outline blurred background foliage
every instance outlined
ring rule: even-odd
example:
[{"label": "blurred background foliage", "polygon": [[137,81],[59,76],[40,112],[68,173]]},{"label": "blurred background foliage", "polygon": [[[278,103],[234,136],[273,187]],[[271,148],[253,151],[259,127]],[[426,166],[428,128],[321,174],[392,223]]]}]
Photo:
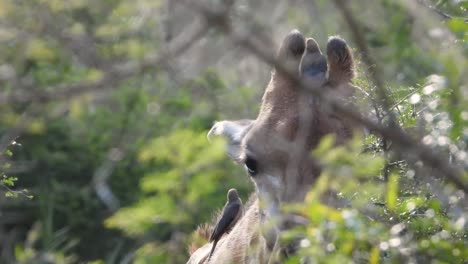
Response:
[{"label": "blurred background foliage", "polygon": [[[113,66],[139,62],[148,56],[164,52],[176,37],[197,20],[197,14],[170,0],[102,0],[0,0],[0,229],[0,263],[185,263],[192,231],[200,224],[209,220],[214,212],[224,204],[227,189],[236,187],[245,201],[254,188],[243,170],[225,158],[222,142],[208,142],[205,135],[215,120],[254,118],[271,69],[214,30],[183,51],[181,55],[151,69],[138,72],[124,81],[109,81],[93,90],[61,94],[67,85],[97,82]],[[310,226],[285,235],[284,239],[298,231],[308,237],[299,257],[311,257],[318,263],[451,263],[466,263],[468,257],[467,206],[465,195],[419,161],[393,153],[391,143],[368,135],[364,140],[355,139],[349,148],[331,149],[333,138],[326,138],[315,153],[327,169],[300,209],[313,220]],[[349,2],[364,30],[366,40],[383,71],[388,93],[400,125],[418,140],[437,149],[459,167],[467,170],[468,116],[467,104],[468,88],[468,1],[452,0],[422,1],[361,0]],[[350,31],[331,1],[292,1],[240,0],[234,3],[233,21],[241,27],[258,29],[278,40],[294,27],[313,37],[324,47],[329,35],[342,35],[354,47]],[[382,109],[371,107],[375,92],[357,55],[360,73],[355,82],[367,95],[360,99],[362,109],[372,117]],[[343,209],[333,209],[315,198],[330,188],[346,201]],[[61,95],[46,101],[43,94]]]}]

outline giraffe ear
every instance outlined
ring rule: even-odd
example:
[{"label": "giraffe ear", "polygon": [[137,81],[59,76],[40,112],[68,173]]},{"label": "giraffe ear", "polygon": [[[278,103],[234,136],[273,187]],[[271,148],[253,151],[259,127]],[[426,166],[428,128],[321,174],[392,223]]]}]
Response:
[{"label": "giraffe ear", "polygon": [[228,144],[227,149],[227,154],[235,160],[238,160],[240,153],[240,148],[242,140],[247,133],[255,122],[255,120],[251,120],[245,119],[246,120],[226,121],[220,121],[215,123],[208,133],[207,137],[210,141],[214,136],[221,136],[226,139]]}]

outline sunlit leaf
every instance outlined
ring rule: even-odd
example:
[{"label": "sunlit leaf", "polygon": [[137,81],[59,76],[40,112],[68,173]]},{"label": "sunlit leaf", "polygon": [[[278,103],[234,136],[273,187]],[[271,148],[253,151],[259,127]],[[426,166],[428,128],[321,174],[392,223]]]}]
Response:
[{"label": "sunlit leaf", "polygon": [[29,41],[28,46],[26,52],[26,56],[31,59],[41,61],[50,61],[55,59],[56,58],[56,54],[54,50],[50,47],[49,47],[47,42],[41,39],[33,39]]},{"label": "sunlit leaf", "polygon": [[399,186],[399,175],[395,174],[391,174],[389,177],[387,184],[386,199],[387,207],[391,210],[395,210],[397,205]]}]

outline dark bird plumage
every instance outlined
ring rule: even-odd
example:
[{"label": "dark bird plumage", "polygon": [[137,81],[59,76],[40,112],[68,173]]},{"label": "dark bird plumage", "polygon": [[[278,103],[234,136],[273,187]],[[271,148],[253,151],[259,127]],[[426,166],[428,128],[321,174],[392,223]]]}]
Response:
[{"label": "dark bird plumage", "polygon": [[243,205],[241,200],[237,193],[236,189],[229,189],[227,196],[227,201],[223,209],[222,215],[217,224],[210,238],[210,242],[214,242],[210,253],[208,259],[209,260],[214,252],[214,251],[219,240],[225,233],[229,232],[236,223],[241,217],[243,214]]}]

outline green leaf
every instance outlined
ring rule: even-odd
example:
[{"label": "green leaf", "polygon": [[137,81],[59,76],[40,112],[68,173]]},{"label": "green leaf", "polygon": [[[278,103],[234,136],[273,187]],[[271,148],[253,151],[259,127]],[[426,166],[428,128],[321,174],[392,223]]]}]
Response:
[{"label": "green leaf", "polygon": [[399,175],[395,174],[391,174],[389,177],[387,185],[387,190],[386,197],[387,207],[391,210],[395,210],[397,205],[398,194],[399,184]]},{"label": "green leaf", "polygon": [[334,146],[335,142],[335,135],[331,134],[324,136],[320,141],[319,145],[317,147],[313,152],[314,155],[318,157],[320,157],[324,155]]},{"label": "green leaf", "polygon": [[11,157],[13,154],[11,150],[7,149],[5,152],[6,155]]},{"label": "green leaf", "polygon": [[31,59],[33,60],[42,61],[51,61],[55,59],[56,58],[56,54],[53,48],[49,47],[49,43],[51,43],[41,39],[32,39],[28,44],[28,46],[26,52],[26,56]]}]

